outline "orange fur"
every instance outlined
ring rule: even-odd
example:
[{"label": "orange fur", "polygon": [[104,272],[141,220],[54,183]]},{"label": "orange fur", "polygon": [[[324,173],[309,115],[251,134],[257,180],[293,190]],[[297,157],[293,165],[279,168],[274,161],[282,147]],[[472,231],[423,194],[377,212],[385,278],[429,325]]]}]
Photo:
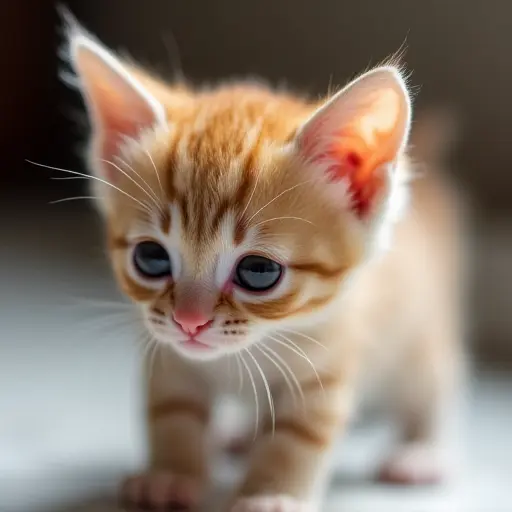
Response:
[{"label": "orange fur", "polygon": [[[206,338],[215,348],[216,359],[189,362],[184,352],[166,351],[150,375],[148,391],[151,455],[150,466],[167,474],[163,491],[161,472],[157,489],[153,473],[136,483],[149,497],[175,497],[176,476],[187,476],[204,488],[206,418],[215,393],[236,390],[227,376],[230,360],[237,360],[243,374],[260,366],[274,395],[275,417],[267,417],[233,511],[255,510],[265,512],[280,495],[287,495],[293,510],[317,510],[314,492],[322,474],[323,460],[339,429],[347,424],[367,381],[394,382],[394,397],[406,432],[415,431],[414,441],[434,442],[438,411],[455,381],[461,358],[458,291],[457,223],[449,191],[435,175],[411,181],[411,207],[398,219],[387,218],[388,208],[398,201],[391,193],[410,175],[411,166],[404,151],[408,122],[408,102],[397,71],[389,68],[365,76],[333,99],[314,103],[247,82],[204,90],[168,85],[127,64],[123,69],[165,112],[165,127],[157,124],[158,115],[128,82],[122,89],[108,89],[109,99],[120,105],[137,103],[142,132],[113,151],[106,129],[93,132],[90,161],[94,173],[117,187],[101,184],[108,245],[114,269],[122,289],[142,308],[147,327],[159,341],[173,345],[170,320],[177,309],[212,315],[216,338]],[[265,256],[286,266],[282,293],[248,297],[217,283],[224,259],[238,251]],[[143,279],[131,269],[134,246],[142,240],[155,240],[180,254],[179,274],[165,283]],[[76,69],[90,81],[99,73],[108,82],[115,66],[80,31],[71,37]],[[376,242],[379,224],[395,229],[387,247]],[[241,385],[246,401],[257,391],[251,374]],[[323,139],[334,122],[334,144]],[[88,98],[91,115],[95,116],[94,90]],[[393,161],[392,174],[383,174],[382,167]]]}]

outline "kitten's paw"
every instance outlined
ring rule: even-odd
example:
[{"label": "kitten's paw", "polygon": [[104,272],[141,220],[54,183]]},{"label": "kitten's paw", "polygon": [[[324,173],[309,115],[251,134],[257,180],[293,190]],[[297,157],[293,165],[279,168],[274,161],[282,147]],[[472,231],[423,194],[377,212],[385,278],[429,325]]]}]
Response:
[{"label": "kitten's paw", "polygon": [[177,475],[170,472],[160,471],[155,471],[129,477],[125,480],[121,487],[120,496],[122,503],[130,507],[155,509],[158,510],[163,509],[171,511],[185,511],[192,510],[198,505],[201,495],[201,487],[198,482],[189,477]]},{"label": "kitten's paw", "polygon": [[424,444],[409,444],[401,447],[385,461],[379,473],[378,478],[381,482],[399,485],[430,485],[437,484],[444,480],[447,472],[444,464],[437,450],[431,446]]},{"label": "kitten's paw", "polygon": [[242,498],[237,501],[230,512],[315,512],[309,504],[284,495],[270,495],[268,496],[259,496],[247,498]]}]

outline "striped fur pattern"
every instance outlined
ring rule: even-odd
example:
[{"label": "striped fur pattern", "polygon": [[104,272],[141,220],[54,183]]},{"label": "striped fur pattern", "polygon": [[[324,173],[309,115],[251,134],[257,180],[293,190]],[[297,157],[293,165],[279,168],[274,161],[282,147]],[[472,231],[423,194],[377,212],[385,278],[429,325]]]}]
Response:
[{"label": "striped fur pattern", "polygon": [[[348,424],[368,378],[394,377],[403,425],[418,427],[406,442],[434,445],[439,411],[454,380],[460,357],[454,278],[453,247],[449,246],[453,223],[447,195],[435,179],[407,183],[410,166],[405,150],[409,125],[410,107],[406,85],[398,69],[387,66],[369,73],[330,99],[311,102],[252,83],[237,83],[197,90],[181,85],[168,85],[131,64],[123,63],[72,21],[70,31],[71,60],[79,79],[93,125],[89,162],[95,183],[94,190],[104,217],[109,252],[120,287],[141,311],[149,334],[170,349],[159,352],[162,360],[148,372],[148,412],[150,452],[149,471],[126,480],[122,496],[132,503],[159,506],[200,504],[207,482],[207,440],[213,402],[220,393],[237,393],[255,411],[256,433],[249,469],[231,504],[232,512],[319,511],[328,455],[336,435]],[[281,264],[285,271],[277,285],[266,293],[252,293],[233,284],[232,276],[238,261],[247,254],[261,255]],[[145,279],[134,266],[134,248],[141,241],[155,241],[168,251],[173,275],[165,279]],[[196,338],[209,350],[195,350],[178,342],[184,334],[172,319],[176,310],[197,312],[213,320]],[[396,464],[387,475],[408,480],[408,469]],[[429,213],[433,211],[444,220],[433,229]],[[404,209],[409,188],[414,209]]]}]

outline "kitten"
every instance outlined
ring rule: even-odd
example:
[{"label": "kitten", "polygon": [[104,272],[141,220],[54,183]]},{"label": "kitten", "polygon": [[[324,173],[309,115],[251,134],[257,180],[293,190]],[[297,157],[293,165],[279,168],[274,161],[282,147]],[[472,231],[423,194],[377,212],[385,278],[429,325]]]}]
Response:
[{"label": "kitten", "polygon": [[312,102],[250,83],[236,83],[203,90],[167,83],[119,59],[72,21],[69,32],[70,55],[93,127],[88,158],[96,197],[104,219],[112,265],[121,288],[140,309],[147,331],[168,350],[160,350],[162,361],[148,372],[147,398],[150,454],[148,471],[125,481],[122,497],[133,504],[193,508],[200,503],[207,485],[207,437],[213,402],[222,393],[239,393],[245,404],[252,407],[257,431],[247,472],[230,505],[231,512],[319,511],[329,452],[337,434],[349,424],[370,381],[372,389],[389,390],[401,435],[399,445],[379,474],[388,481],[408,483],[433,482],[442,476],[435,455],[440,444],[441,420],[454,394],[462,361],[458,289],[457,224],[448,190],[434,175],[411,180],[411,164],[406,152],[411,121],[411,93],[400,70],[391,64],[373,69],[324,101]]}]

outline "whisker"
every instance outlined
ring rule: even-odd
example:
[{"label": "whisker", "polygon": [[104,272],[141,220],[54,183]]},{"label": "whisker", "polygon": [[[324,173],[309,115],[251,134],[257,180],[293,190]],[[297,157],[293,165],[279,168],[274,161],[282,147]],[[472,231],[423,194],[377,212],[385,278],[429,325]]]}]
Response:
[{"label": "whisker", "polygon": [[[274,333],[282,337],[286,340],[286,342],[281,340],[275,339],[274,340],[283,346],[288,347],[287,348],[306,361],[311,367],[323,391],[324,391],[323,384],[315,367],[313,363],[301,347],[285,336],[279,333]],[[285,343],[288,342],[289,344]]]},{"label": "whisker", "polygon": [[147,195],[162,214],[164,213],[162,208],[158,202],[146,189],[126,172],[119,166],[115,163],[109,160],[104,159],[100,159],[101,162],[108,164],[112,166],[133,182],[139,189]]},{"label": "whisker", "polygon": [[69,197],[51,201],[48,203],[53,205],[56,204],[70,201],[81,200],[98,200],[102,199],[96,196],[76,196],[74,197]]},{"label": "whisker", "polygon": [[[92,320],[93,319],[98,322],[101,320],[118,319],[122,319],[124,318],[128,320],[138,321],[138,319],[134,317],[129,311],[116,311],[106,314],[104,314],[99,317],[99,319],[97,315],[92,316]],[[91,321],[91,317],[88,318],[84,316],[81,320],[89,322]]]},{"label": "whisker", "polygon": [[77,321],[75,325],[85,324],[86,328],[82,329],[84,331],[93,333],[101,329],[102,336],[112,335],[117,331],[125,332],[129,329],[128,333],[132,333],[134,328],[140,328],[140,323],[137,319],[122,313],[115,313],[98,319],[95,318],[93,323],[90,318],[88,319],[84,318]]},{"label": "whisker", "polygon": [[103,309],[107,308],[120,310],[131,313],[137,314],[140,311],[130,302],[125,302],[121,300],[117,301],[113,300],[112,301],[101,298],[96,298],[80,297],[65,294],[66,296],[66,303],[62,305],[62,308],[72,308],[76,309],[81,308],[86,312],[87,308],[92,309]]},{"label": "whisker", "polygon": [[138,342],[142,347],[141,357],[143,361],[147,364],[148,364],[148,373],[150,376],[148,360],[149,362],[149,354],[153,347],[151,336],[146,332],[139,338]]},{"label": "whisker", "polygon": [[237,354],[235,354],[236,358],[238,371],[239,381],[238,395],[239,397],[243,389],[244,378],[243,377],[243,370],[242,365],[240,360],[240,356],[237,352]]},{"label": "whisker", "polygon": [[272,432],[273,436],[275,433],[275,412],[274,403],[272,395],[269,384],[263,371],[263,370],[259,364],[256,359],[248,349],[246,349],[249,356],[253,361],[257,369],[261,376],[267,395],[272,422],[273,429]]},{"label": "whisker", "polygon": [[293,220],[299,220],[307,223],[314,226],[315,224],[312,222],[306,219],[300,217],[292,216],[284,216],[280,217],[277,217],[261,221],[253,226],[254,228],[272,221],[280,220],[284,220],[288,219]]},{"label": "whisker", "polygon": [[[257,436],[259,424],[259,403],[257,391],[257,388],[255,384],[254,378],[249,367],[242,354],[240,352],[240,359],[248,374],[253,390],[255,401],[255,421],[254,442]],[[243,352],[248,352],[247,347]]]},{"label": "whisker", "polygon": [[[295,380],[296,378],[291,369],[283,359],[274,351],[265,345],[261,345],[257,344],[256,347],[268,360],[274,364],[274,365],[279,371],[285,380],[293,400],[295,407],[297,403],[297,397],[293,386],[289,376],[282,367],[286,368]],[[299,386],[299,390],[301,390],[300,386],[297,381],[297,385]],[[302,394],[303,401],[304,398]]]},{"label": "whisker", "polygon": [[36,166],[49,169],[84,177],[85,178],[95,180],[108,186],[112,188],[121,193],[135,202],[141,206],[150,213],[152,212],[147,205],[134,197],[125,191],[116,186],[109,182],[103,179],[93,175],[89,175],[75,171],[70,170],[47,165],[35,162],[27,159],[26,162]]},{"label": "whisker", "polygon": [[142,175],[135,170],[133,166],[130,165],[127,161],[122,158],[118,156],[114,158],[120,162],[120,163],[126,167],[132,172],[145,184],[152,195],[157,202],[159,202],[162,200],[158,196],[154,191],[150,184],[146,181]]},{"label": "whisker", "polygon": [[163,187],[158,170],[152,157],[149,151],[146,149],[145,151],[152,164],[155,171],[160,188],[163,195],[165,196],[165,193]]},{"label": "whisker", "polygon": [[[259,182],[260,177],[262,173],[260,172],[259,172],[256,179],[255,184],[252,191],[247,203],[245,207],[240,216],[242,219],[247,210],[252,200],[256,190],[257,186]],[[253,218],[254,217],[251,217],[248,222]]]},{"label": "whisker", "polygon": [[301,332],[289,329],[283,328],[279,329],[281,330],[292,334],[298,335],[312,342],[317,345],[326,350],[328,350],[328,348],[317,340]]},{"label": "whisker", "polygon": [[[78,180],[81,180],[86,179],[82,176],[78,176],[64,177],[53,177],[53,176],[49,179],[56,181]],[[89,177],[91,176],[86,176]]]},{"label": "whisker", "polygon": [[[298,379],[288,363],[275,351],[265,344],[260,347],[263,348],[268,352],[287,370],[295,385],[300,395],[303,407],[305,407],[305,400],[301,385]],[[291,392],[293,390],[292,385],[287,382]],[[296,401],[295,393],[293,391],[294,401]],[[271,335],[270,338],[276,341]]]},{"label": "whisker", "polygon": [[115,310],[128,313],[134,313],[138,311],[133,305],[129,304],[118,303],[106,301],[85,301],[79,301],[75,303],[69,303],[61,305],[64,308],[72,308],[77,311],[80,307],[81,312],[82,311],[101,309],[109,308]]},{"label": "whisker", "polygon": [[[59,307],[62,309],[68,310],[68,308],[73,308],[71,311],[77,315],[85,318],[86,316],[94,315],[94,318],[98,318],[97,312],[99,311],[101,315],[105,317],[114,316],[122,316],[136,319],[135,312],[137,311],[133,308],[119,308],[110,304],[104,305],[97,305],[97,307],[90,305],[83,306],[79,304],[66,304]],[[106,308],[112,308],[109,310]]]},{"label": "whisker", "polygon": [[257,215],[268,206],[273,202],[286,193],[287,193],[301,186],[312,182],[314,180],[307,180],[307,181],[297,184],[285,190],[280,193],[258,210],[248,219],[248,223]]},{"label": "whisker", "polygon": [[160,348],[161,344],[156,341],[153,336],[150,335],[150,339],[153,346],[153,348],[150,355],[149,356],[149,369],[148,371],[150,378],[153,374],[155,364],[156,356]]}]

